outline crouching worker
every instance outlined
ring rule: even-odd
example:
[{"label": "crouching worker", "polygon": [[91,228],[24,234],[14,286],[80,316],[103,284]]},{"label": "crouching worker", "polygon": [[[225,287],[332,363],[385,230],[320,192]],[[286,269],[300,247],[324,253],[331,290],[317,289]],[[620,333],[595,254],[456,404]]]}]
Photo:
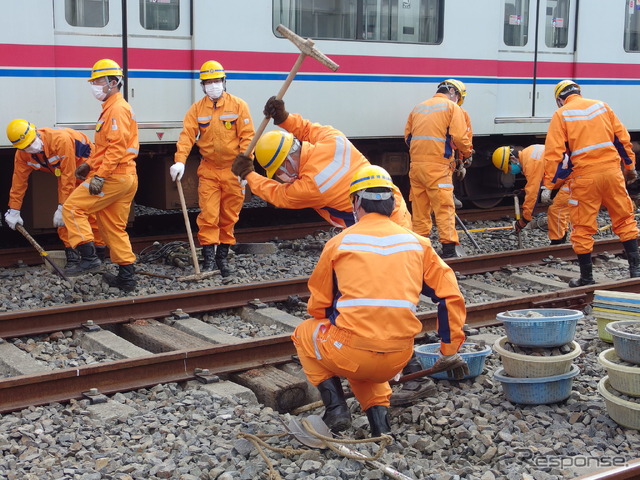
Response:
[{"label": "crouching worker", "polygon": [[[302,366],[310,382],[319,389],[325,408],[323,420],[334,433],[350,428],[351,420],[339,377],[346,377],[355,396],[367,416],[374,437],[391,432],[388,413],[392,391],[388,381],[401,371],[412,357],[414,338],[423,328],[415,313],[420,294],[425,294],[438,304],[438,332],[441,338],[441,363],[450,361],[464,341],[463,325],[466,317],[465,305],[453,271],[437,254],[427,239],[395,223],[389,218],[394,209],[394,193],[397,189],[386,171],[378,166],[364,166],[355,173],[349,191],[356,223],[328,241],[309,280],[310,298],[307,311],[314,317],[301,323],[292,335]],[[467,364],[453,372],[456,378],[463,378]]]}]

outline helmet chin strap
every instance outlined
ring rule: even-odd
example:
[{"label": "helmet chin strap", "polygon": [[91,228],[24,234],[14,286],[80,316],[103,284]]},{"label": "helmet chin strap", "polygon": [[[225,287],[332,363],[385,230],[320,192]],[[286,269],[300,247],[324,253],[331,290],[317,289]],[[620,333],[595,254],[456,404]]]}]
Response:
[{"label": "helmet chin strap", "polygon": [[359,222],[359,219],[357,211],[361,208],[361,204],[362,200],[358,192],[355,192],[352,204],[352,209],[355,222]]}]

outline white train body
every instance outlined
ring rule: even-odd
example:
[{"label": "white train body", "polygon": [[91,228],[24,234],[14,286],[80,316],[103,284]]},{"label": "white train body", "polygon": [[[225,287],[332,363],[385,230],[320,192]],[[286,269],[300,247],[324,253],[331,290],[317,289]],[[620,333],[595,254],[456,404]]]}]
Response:
[{"label": "white train body", "polygon": [[[305,37],[313,38],[317,48],[341,66],[335,73],[308,57],[285,97],[287,108],[317,122],[331,124],[357,140],[402,139],[406,118],[414,105],[433,95],[439,82],[449,77],[461,80],[468,86],[465,107],[472,120],[474,135],[488,150],[515,136],[543,136],[555,107],[552,87],[563,78],[575,79],[582,87],[584,96],[607,101],[635,137],[640,128],[638,85],[640,81],[640,0],[162,0],[5,0],[0,8],[0,88],[2,92],[0,126],[15,118],[25,118],[39,126],[66,126],[91,132],[101,109],[86,81],[95,60],[112,57],[126,69],[126,93],[139,121],[143,157],[164,145],[174,145],[180,132],[182,119],[189,106],[203,95],[196,75],[204,60],[219,60],[227,72],[227,90],[247,101],[257,125],[266,99],[277,92],[299,54],[294,44],[274,32],[279,22]],[[8,139],[1,135],[0,147],[9,148]]]}]

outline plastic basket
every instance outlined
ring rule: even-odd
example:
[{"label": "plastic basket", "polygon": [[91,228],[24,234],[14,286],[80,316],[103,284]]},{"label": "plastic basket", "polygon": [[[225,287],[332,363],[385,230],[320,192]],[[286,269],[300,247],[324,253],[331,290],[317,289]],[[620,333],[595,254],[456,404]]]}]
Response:
[{"label": "plastic basket", "polygon": [[504,348],[505,344],[508,340],[506,335],[496,340],[493,347],[495,352],[500,355],[505,373],[511,377],[526,378],[536,378],[547,377],[564,374],[571,370],[572,361],[581,354],[582,350],[578,343],[574,341],[571,342],[572,352],[563,355],[549,356],[537,356],[521,354],[508,351]]},{"label": "plastic basket", "polygon": [[[66,266],[66,255],[64,250],[52,250],[47,252],[48,256],[52,261],[55,265],[62,269]],[[54,273],[54,269],[49,262],[43,259],[45,267],[49,272]]]},{"label": "plastic basket", "polygon": [[494,378],[501,382],[505,395],[510,402],[518,404],[525,404],[536,405],[554,403],[562,401],[566,399],[570,396],[574,377],[579,374],[579,368],[573,364],[569,372],[555,376],[536,378],[517,378],[506,376],[503,367],[494,372]]},{"label": "plastic basket", "polygon": [[604,341],[609,343],[613,343],[613,339],[610,333],[606,329],[606,325],[615,321],[615,320],[605,318],[601,316],[596,317],[599,338]]},{"label": "plastic basket", "polygon": [[640,366],[635,367],[623,365],[620,365],[620,358],[613,347],[600,353],[598,359],[599,363],[605,367],[612,387],[616,390],[629,396],[640,397]]},{"label": "plastic basket", "polygon": [[630,321],[618,321],[610,323],[606,326],[606,330],[612,335],[614,347],[617,354],[621,359],[634,364],[640,364],[640,335],[620,331],[618,328],[630,324],[640,324],[640,320],[632,320]]},{"label": "plastic basket", "polygon": [[[483,350],[475,352],[458,353],[467,363],[470,373],[462,379],[468,379],[473,378],[481,374],[484,368],[486,358],[492,351],[491,346],[486,346]],[[415,351],[416,357],[424,369],[432,368],[439,356],[440,343],[420,345],[415,347]],[[432,378],[441,379],[449,379],[447,372],[442,372],[431,375]],[[465,342],[462,346],[476,346],[477,344],[469,342]]]},{"label": "plastic basket", "polygon": [[524,315],[531,311],[541,315],[540,317],[512,317],[505,312],[497,314],[497,319],[503,323],[509,342],[520,346],[537,347],[555,347],[570,343],[574,338],[578,320],[584,317],[583,313],[577,310],[563,309],[525,309],[508,312]]},{"label": "plastic basket", "polygon": [[611,386],[609,376],[604,376],[598,384],[598,392],[603,396],[608,414],[615,422],[622,426],[633,429],[640,430],[640,403],[633,402],[625,400],[615,395],[613,387]]}]

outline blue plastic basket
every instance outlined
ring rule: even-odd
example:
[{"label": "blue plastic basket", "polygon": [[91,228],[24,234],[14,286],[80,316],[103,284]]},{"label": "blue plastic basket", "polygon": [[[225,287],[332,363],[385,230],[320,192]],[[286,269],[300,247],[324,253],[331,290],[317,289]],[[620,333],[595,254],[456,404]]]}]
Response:
[{"label": "blue plastic basket", "polygon": [[523,309],[510,311],[510,313],[525,314],[532,312],[540,313],[543,317],[512,317],[505,312],[497,314],[497,319],[503,323],[509,342],[520,346],[535,347],[557,347],[571,342],[574,338],[578,320],[585,315],[578,310],[564,309]]},{"label": "blue plastic basket", "polygon": [[570,396],[574,377],[578,375],[579,369],[576,365],[572,365],[571,370],[567,373],[555,376],[536,378],[528,378],[510,377],[505,374],[503,368],[500,368],[494,372],[494,378],[501,382],[505,395],[510,402],[518,404],[527,404],[534,405],[554,403],[562,401],[566,399]]},{"label": "blue plastic basket", "polygon": [[[468,379],[473,378],[481,374],[485,365],[485,359],[492,351],[491,346],[486,346],[482,351],[462,353],[458,353],[467,363],[470,373],[462,379]],[[432,368],[439,356],[440,343],[420,345],[415,347],[415,353],[416,357],[424,369]],[[449,379],[447,372],[441,372],[429,376],[438,379]],[[462,346],[473,346],[478,344],[466,342]]]},{"label": "blue plastic basket", "polygon": [[640,364],[640,335],[624,332],[617,329],[620,327],[631,324],[640,324],[640,321],[631,320],[629,321],[617,321],[610,323],[605,326],[605,330],[611,335],[616,354],[623,360],[636,364]]}]

